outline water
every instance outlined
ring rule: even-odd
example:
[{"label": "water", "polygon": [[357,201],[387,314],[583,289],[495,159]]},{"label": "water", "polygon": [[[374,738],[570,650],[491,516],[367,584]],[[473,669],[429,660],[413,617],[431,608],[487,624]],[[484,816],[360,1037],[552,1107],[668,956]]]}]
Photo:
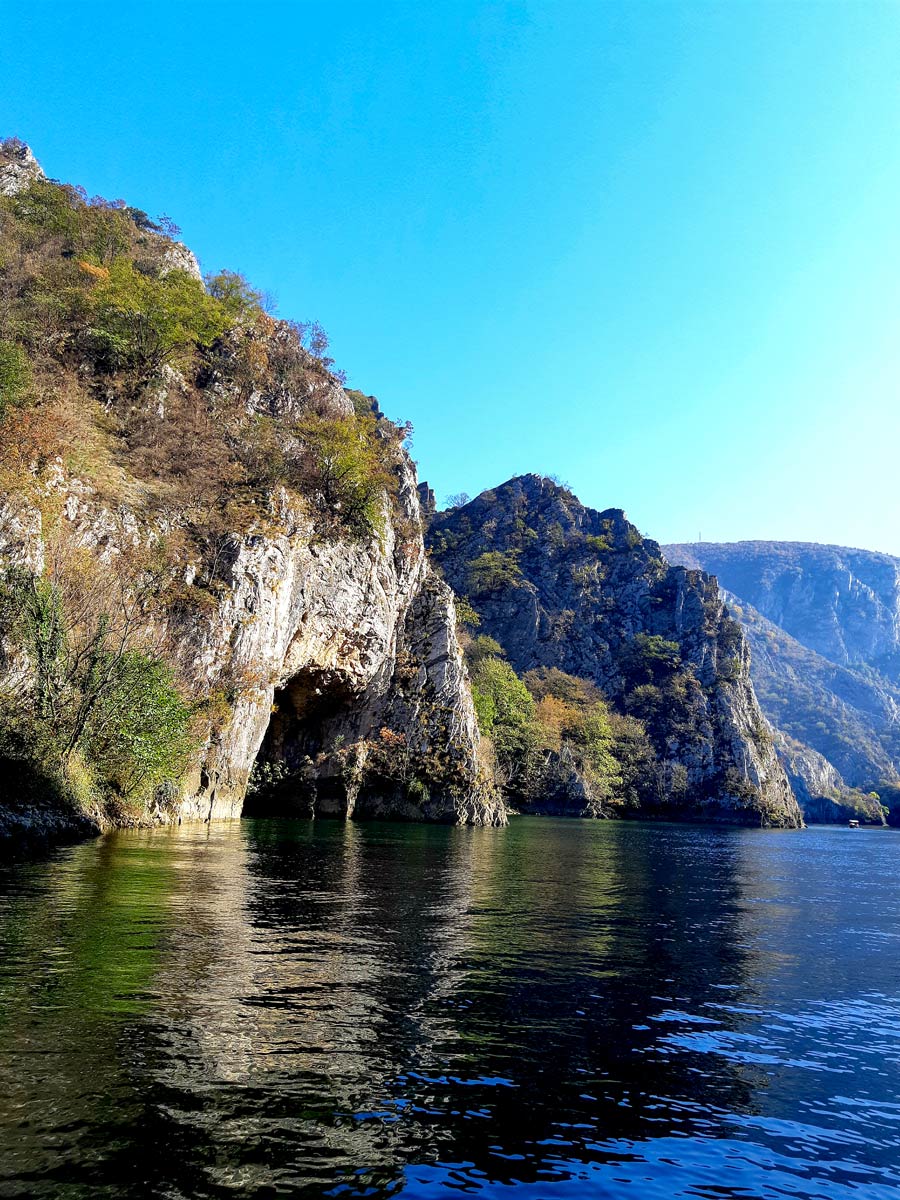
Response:
[{"label": "water", "polygon": [[507,830],[264,821],[114,836],[57,852],[50,860],[0,867],[0,1197],[458,1196],[533,1198],[793,1198],[887,1200],[900,1192],[900,836],[886,831],[814,830],[799,834],[520,818]]}]

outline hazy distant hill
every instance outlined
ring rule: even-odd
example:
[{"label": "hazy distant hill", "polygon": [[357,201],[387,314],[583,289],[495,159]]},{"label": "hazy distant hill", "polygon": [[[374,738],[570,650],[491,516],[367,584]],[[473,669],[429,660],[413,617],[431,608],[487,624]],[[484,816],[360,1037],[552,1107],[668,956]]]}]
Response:
[{"label": "hazy distant hill", "polygon": [[764,712],[780,730],[824,755],[849,785],[866,788],[897,778],[900,761],[900,559],[874,552],[808,543],[746,542],[726,544],[702,543],[670,545],[662,548],[671,562],[703,569],[716,575],[751,643],[753,680]]}]

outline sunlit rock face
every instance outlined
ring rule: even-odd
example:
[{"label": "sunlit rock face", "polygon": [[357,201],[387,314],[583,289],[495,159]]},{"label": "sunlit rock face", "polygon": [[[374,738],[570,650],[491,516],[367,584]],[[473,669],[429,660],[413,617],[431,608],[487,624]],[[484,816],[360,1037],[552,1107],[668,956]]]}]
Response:
[{"label": "sunlit rock face", "polygon": [[719,583],[808,648],[839,665],[863,663],[881,667],[887,675],[900,675],[900,560],[885,554],[837,546],[806,543],[749,541],[736,543],[699,543],[664,546],[668,560],[699,568],[717,576]]},{"label": "sunlit rock face", "polygon": [[[256,759],[268,773],[268,801],[276,809],[348,817],[370,815],[461,824],[503,824],[506,813],[483,764],[479,732],[457,636],[453,593],[433,573],[426,558],[414,465],[398,441],[375,505],[381,516],[352,529],[334,496],[326,500],[309,479],[276,478],[240,500],[241,516],[227,517],[184,499],[159,501],[124,438],[109,488],[61,454],[29,465],[23,485],[11,479],[0,492],[0,566],[39,576],[61,545],[90,565],[86,573],[118,584],[122,603],[139,611],[133,624],[151,653],[171,665],[184,696],[201,711],[201,743],[179,792],[175,780],[137,821],[240,816]],[[257,420],[281,421],[279,436],[297,439],[290,423],[309,414],[337,422],[359,416],[372,423],[372,439],[388,443],[391,428],[373,399],[347,391],[325,363],[302,346],[293,327],[263,315],[260,320],[235,322],[205,357],[172,359],[158,369],[142,398],[158,420],[178,428],[179,413],[227,411]],[[179,271],[201,278],[195,255],[137,209],[125,209],[157,276]],[[14,197],[45,176],[29,148],[15,139],[0,140],[0,195]],[[253,384],[235,384],[233,363],[282,363],[292,355],[288,372],[252,374]],[[169,542],[177,546],[167,560],[165,583],[147,584],[158,549]],[[0,643],[0,677],[28,669]],[[232,501],[228,476],[216,480],[221,508]],[[202,556],[215,541],[214,567]],[[0,810],[8,799],[0,780]]]},{"label": "sunlit rock face", "polygon": [[304,515],[288,505],[281,513],[281,533],[243,538],[236,547],[216,621],[201,624],[186,653],[216,678],[228,670],[249,680],[221,737],[208,746],[189,805],[197,815],[235,815],[241,810],[250,768],[257,758],[278,768],[279,784],[268,804],[302,813],[350,816],[371,815],[461,823],[503,823],[506,814],[480,768],[478,729],[456,633],[452,594],[430,571],[423,551],[413,468],[407,463],[400,493],[401,508],[414,535],[401,537],[389,521],[384,535],[354,546],[316,541]]},{"label": "sunlit rock face", "polygon": [[[242,815],[250,773],[261,749],[265,762],[278,768],[274,810],[345,816],[373,815],[461,824],[503,824],[506,813],[481,764],[479,734],[457,636],[451,590],[433,574],[425,558],[413,465],[404,457],[396,507],[386,505],[383,532],[355,541],[321,539],[303,503],[282,489],[256,525],[227,539],[214,603],[186,615],[154,616],[153,636],[173,657],[196,694],[220,695],[226,707],[197,756],[176,807],[152,817],[228,818]],[[57,466],[49,481],[69,540],[96,558],[99,569],[156,537],[139,510],[107,509],[89,486]],[[0,531],[0,561],[38,568],[46,553],[39,510],[8,498]],[[185,576],[191,579],[197,565],[186,561]]]},{"label": "sunlit rock face", "polygon": [[867,824],[886,825],[885,812],[877,795],[849,787],[835,768],[826,758],[808,746],[778,731],[775,735],[775,745],[807,823],[841,823],[855,819]]},{"label": "sunlit rock face", "polygon": [[642,810],[683,819],[717,820],[760,825],[799,826],[803,821],[750,683],[748,648],[739,626],[729,617],[714,580],[700,571],[669,566],[656,543],[642,536],[620,510],[594,511],[583,506],[569,490],[543,477],[529,475],[511,480],[458,508],[433,516],[427,543],[454,590],[468,596],[481,618],[480,631],[498,640],[517,672],[545,665],[594,681],[613,704],[628,712],[652,695],[637,692],[641,651],[663,642],[677,661],[657,691],[659,703],[644,706],[643,714],[660,763],[658,796],[645,795]]},{"label": "sunlit rock face", "polygon": [[0,196],[14,196],[29,186],[33,181],[44,177],[44,173],[30,148],[25,144],[13,138],[0,142]]}]

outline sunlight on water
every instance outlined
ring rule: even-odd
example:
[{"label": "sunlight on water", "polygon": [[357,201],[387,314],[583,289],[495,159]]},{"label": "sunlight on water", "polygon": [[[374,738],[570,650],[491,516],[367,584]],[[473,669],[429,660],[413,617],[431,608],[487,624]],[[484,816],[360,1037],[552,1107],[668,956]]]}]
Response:
[{"label": "sunlight on water", "polygon": [[0,1196],[387,1196],[656,1197],[887,1200],[900,1190],[900,891],[897,834],[880,831],[813,830],[803,834],[523,819],[504,830],[270,821],[116,834],[38,862],[0,867]]}]

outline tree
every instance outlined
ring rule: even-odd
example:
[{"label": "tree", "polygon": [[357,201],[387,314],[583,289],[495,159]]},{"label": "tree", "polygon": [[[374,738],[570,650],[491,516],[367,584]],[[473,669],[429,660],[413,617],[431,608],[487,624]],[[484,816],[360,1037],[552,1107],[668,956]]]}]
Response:
[{"label": "tree", "polygon": [[509,664],[500,658],[487,656],[478,663],[472,673],[472,692],[481,732],[491,739],[496,754],[498,771],[502,782],[507,786],[526,775],[530,767],[535,743],[534,716],[535,705],[532,696]]},{"label": "tree", "polygon": [[[181,696],[172,673],[146,642],[140,590],[132,592],[121,580],[100,574],[83,552],[56,548],[51,555],[47,574],[35,576],[21,570],[8,570],[0,583],[0,641],[28,663],[28,670],[9,675],[0,706],[0,756],[21,762],[30,760],[38,772],[48,765],[67,783],[76,778],[84,788],[97,790],[96,800],[116,796],[126,800],[145,798],[160,782],[180,777],[193,745],[190,708]],[[147,578],[144,587],[153,588],[155,582]]]},{"label": "tree", "polygon": [[263,303],[263,294],[253,288],[241,273],[224,270],[217,273],[205,275],[205,283],[209,295],[219,302],[233,317],[238,317],[246,313],[262,311]]},{"label": "tree", "polygon": [[352,532],[361,535],[381,531],[383,526],[383,501],[385,494],[396,483],[386,464],[387,443],[379,438],[375,429],[375,418],[354,416],[331,418],[311,414],[295,426],[303,446],[299,480],[305,488],[317,490],[324,510]]},{"label": "tree", "polygon": [[159,277],[142,274],[128,259],[120,258],[112,263],[104,278],[99,279],[90,296],[92,324],[86,337],[100,366],[109,371],[123,371],[129,379],[131,390],[136,393],[155,380],[164,366],[181,364],[197,346],[208,346],[225,332],[234,318],[227,304],[207,294],[201,283],[187,272],[176,270]]},{"label": "tree", "polygon": [[477,557],[468,564],[468,583],[471,594],[476,595],[492,592],[519,582],[523,574],[518,564],[518,553],[514,551],[487,551]]}]

